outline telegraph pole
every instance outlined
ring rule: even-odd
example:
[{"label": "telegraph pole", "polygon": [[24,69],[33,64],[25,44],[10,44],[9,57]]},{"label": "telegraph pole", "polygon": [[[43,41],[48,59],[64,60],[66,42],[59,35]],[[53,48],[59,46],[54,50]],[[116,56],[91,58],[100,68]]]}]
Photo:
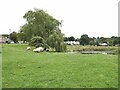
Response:
[{"label": "telegraph pole", "polygon": [[9,35],[11,33],[11,29],[9,29]]},{"label": "telegraph pole", "polygon": [[10,30],[9,28],[9,40],[10,38],[11,28]]}]

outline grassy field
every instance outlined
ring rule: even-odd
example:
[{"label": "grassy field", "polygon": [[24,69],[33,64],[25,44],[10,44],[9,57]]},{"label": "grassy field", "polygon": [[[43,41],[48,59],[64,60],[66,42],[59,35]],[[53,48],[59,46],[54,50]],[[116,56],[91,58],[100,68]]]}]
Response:
[{"label": "grassy field", "polygon": [[2,72],[1,74],[2,70],[2,45],[0,45],[0,89],[2,89]]},{"label": "grassy field", "polygon": [[93,54],[87,54],[63,53],[49,52],[35,53],[31,51],[26,51],[26,45],[3,45],[2,50],[3,48],[2,57],[3,58],[2,65],[3,70],[2,83],[2,87],[5,88],[117,88],[118,86],[118,59],[117,55],[113,55]]}]

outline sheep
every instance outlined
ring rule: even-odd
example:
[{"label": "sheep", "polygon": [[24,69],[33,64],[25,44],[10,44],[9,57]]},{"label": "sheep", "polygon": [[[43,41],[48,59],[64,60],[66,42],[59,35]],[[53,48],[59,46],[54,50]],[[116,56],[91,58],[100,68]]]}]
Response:
[{"label": "sheep", "polygon": [[43,47],[39,47],[35,49],[32,50],[35,52],[40,52],[44,51],[44,48]]},{"label": "sheep", "polygon": [[27,50],[31,50],[31,47],[27,47],[26,51]]},{"label": "sheep", "polygon": [[108,54],[106,53],[101,53],[106,55]]}]

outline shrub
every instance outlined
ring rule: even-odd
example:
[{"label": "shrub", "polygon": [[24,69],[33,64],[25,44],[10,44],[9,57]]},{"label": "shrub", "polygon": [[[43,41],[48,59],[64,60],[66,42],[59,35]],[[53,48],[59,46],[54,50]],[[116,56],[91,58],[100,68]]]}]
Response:
[{"label": "shrub", "polygon": [[43,38],[38,36],[36,37],[34,37],[30,40],[29,45],[33,46],[37,47],[36,48],[41,46],[42,47],[46,47],[46,45]]},{"label": "shrub", "polygon": [[66,44],[64,44],[63,40],[57,36],[58,37],[54,37],[52,34],[51,37],[49,37],[46,41],[41,37],[33,37],[30,41],[29,45],[34,46],[37,48],[38,47],[42,47],[46,50],[47,49],[49,49],[49,47],[53,48],[58,52],[62,52],[66,51],[67,47],[66,49]]}]

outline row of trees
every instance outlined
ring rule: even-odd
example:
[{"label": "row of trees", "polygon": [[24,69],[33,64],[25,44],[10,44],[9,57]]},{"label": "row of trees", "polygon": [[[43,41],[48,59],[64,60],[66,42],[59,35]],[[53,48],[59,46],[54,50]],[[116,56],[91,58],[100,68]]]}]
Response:
[{"label": "row of trees", "polygon": [[118,37],[112,36],[111,38],[99,37],[95,38],[95,37],[92,38],[87,35],[88,34],[85,34],[81,35],[81,37],[76,39],[72,36],[70,37],[64,37],[64,41],[66,42],[67,41],[79,41],[80,43],[80,45],[99,45],[101,43],[106,43],[111,46],[113,46],[117,44],[120,44],[120,37]]},{"label": "row of trees", "polygon": [[[120,37],[118,37],[112,36],[111,38],[99,37],[95,38],[97,37],[91,37],[93,38],[90,37],[86,34],[82,35],[81,36],[81,37],[76,39],[74,36],[68,37],[64,37],[64,42],[69,41],[79,41],[80,43],[80,45],[99,45],[99,43],[106,43],[111,46],[113,46],[117,44],[120,44]],[[20,33],[22,35],[21,33],[13,32],[10,34],[10,39],[14,41],[16,43],[19,41],[17,40],[22,41],[26,41],[26,39],[22,39],[23,37],[21,39],[21,35],[19,38]],[[55,42],[55,38],[58,38],[56,37],[58,36],[55,37],[55,35],[52,35],[48,37],[50,38],[46,40],[48,41],[46,42],[53,48],[55,47],[55,43],[53,42]],[[35,37],[31,39],[31,42],[36,42],[34,40],[38,39],[42,38],[38,36],[39,37]],[[34,45],[37,45],[39,43],[45,43],[46,41],[45,41],[41,39],[40,41],[38,40],[40,42],[38,42]],[[7,37],[9,36],[7,35],[6,35]],[[60,39],[59,41],[61,42]],[[63,40],[62,41],[63,43]]]}]

